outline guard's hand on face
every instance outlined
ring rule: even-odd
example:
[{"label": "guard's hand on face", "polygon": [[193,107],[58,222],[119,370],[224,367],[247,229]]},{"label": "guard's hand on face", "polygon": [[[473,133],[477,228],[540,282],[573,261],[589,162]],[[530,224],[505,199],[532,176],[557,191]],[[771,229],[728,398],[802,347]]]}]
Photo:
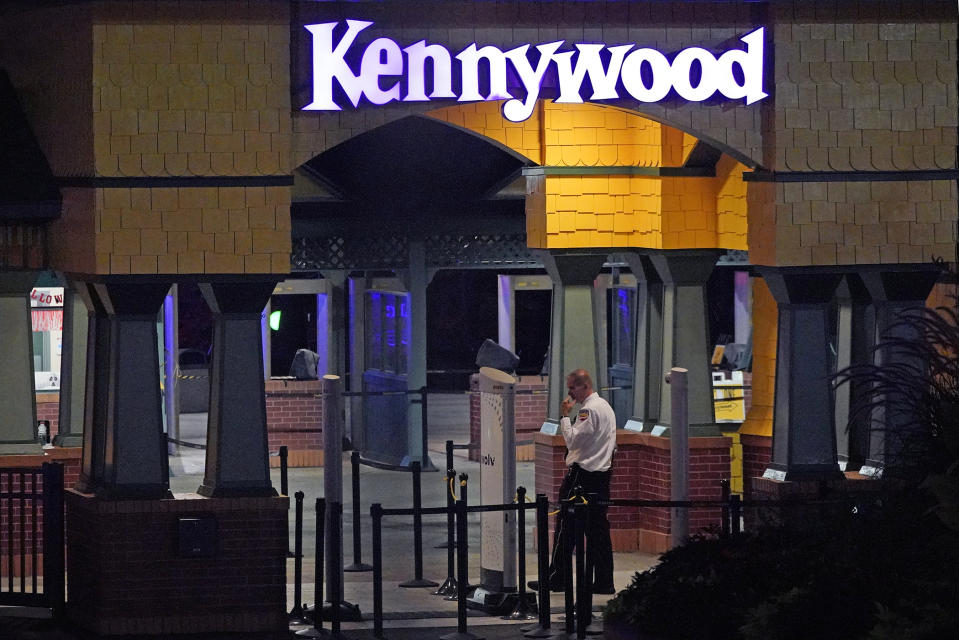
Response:
[{"label": "guard's hand on face", "polygon": [[567,418],[574,405],[574,401],[571,397],[567,396],[561,403],[561,415]]}]

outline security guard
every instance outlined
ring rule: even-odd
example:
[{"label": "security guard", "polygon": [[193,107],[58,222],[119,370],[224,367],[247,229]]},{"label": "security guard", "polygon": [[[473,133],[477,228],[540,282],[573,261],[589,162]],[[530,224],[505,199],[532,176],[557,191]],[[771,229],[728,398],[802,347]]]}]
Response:
[{"label": "security guard", "polygon": [[[616,422],[613,410],[609,403],[595,392],[589,373],[579,368],[567,376],[568,397],[562,401],[560,427],[568,449],[566,460],[568,470],[559,490],[559,497],[565,506],[573,495],[575,487],[580,486],[588,501],[588,516],[585,533],[587,550],[593,562],[594,574],[592,592],[598,594],[615,594],[613,579],[613,561],[609,522],[605,505],[595,503],[609,500],[612,461],[616,442]],[[556,523],[549,575],[549,586],[552,591],[564,591],[567,578],[565,572],[571,560],[563,556],[566,550],[566,536],[573,532],[567,531],[561,514]],[[581,406],[573,423],[569,416],[577,402]],[[538,582],[532,581],[529,586],[537,590]]]}]

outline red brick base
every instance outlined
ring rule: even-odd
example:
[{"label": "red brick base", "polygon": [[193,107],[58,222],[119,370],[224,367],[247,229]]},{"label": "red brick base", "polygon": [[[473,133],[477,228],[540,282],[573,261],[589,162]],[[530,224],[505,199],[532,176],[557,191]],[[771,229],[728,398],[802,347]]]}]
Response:
[{"label": "red brick base", "polygon": [[[66,495],[68,582],[68,617],[79,626],[99,634],[163,634],[213,632],[277,632],[288,628],[286,606],[287,498],[205,498],[189,493],[172,500],[144,500],[108,501],[71,490]],[[179,552],[178,519],[185,517],[209,517],[215,519],[216,533],[212,557],[185,557]]]},{"label": "red brick base", "polygon": [[[670,438],[619,430],[617,434],[617,453],[614,461],[611,488],[611,499],[669,500],[671,491]],[[612,507],[608,510],[614,551],[639,551],[660,554],[671,546],[669,509],[665,507]],[[730,477],[730,439],[726,437],[690,438],[689,494],[691,500],[719,500],[722,495],[720,480]],[[565,442],[563,437],[537,433],[534,440],[536,448],[535,492],[546,494],[551,501],[557,500],[559,487],[565,474]],[[721,508],[690,509],[689,520],[690,532],[719,529],[721,525]]]},{"label": "red brick base", "polygon": [[[271,379],[265,382],[268,443],[270,452],[278,450],[280,446],[287,446],[289,452],[288,467],[308,467],[323,466],[323,444],[322,423],[323,415],[322,380]],[[279,458],[271,456],[271,466],[279,467]]]}]

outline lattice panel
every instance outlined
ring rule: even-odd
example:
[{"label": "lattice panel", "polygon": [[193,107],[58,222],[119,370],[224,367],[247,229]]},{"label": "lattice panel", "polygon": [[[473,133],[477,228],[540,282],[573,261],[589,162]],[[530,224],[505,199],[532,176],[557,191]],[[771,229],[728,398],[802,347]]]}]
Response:
[{"label": "lattice panel", "polygon": [[361,269],[372,270],[402,268],[408,264],[408,238],[400,236],[371,236],[359,238],[345,238],[341,236],[304,238],[295,241],[292,248],[291,263],[293,271],[309,271],[323,269],[346,270]]},{"label": "lattice panel", "polygon": [[[324,269],[345,270],[361,269],[370,270],[408,268],[409,238],[398,236],[372,236],[361,238],[345,238],[341,236],[302,238],[294,242],[291,260],[293,271],[311,271]],[[427,238],[425,242],[426,267],[433,268],[533,267],[540,264],[532,255],[527,247],[525,234],[499,235],[446,235]]]},{"label": "lattice panel", "polygon": [[426,241],[426,265],[431,268],[529,267],[542,265],[533,255],[527,247],[526,234],[504,234],[502,235],[447,235],[430,237]]}]

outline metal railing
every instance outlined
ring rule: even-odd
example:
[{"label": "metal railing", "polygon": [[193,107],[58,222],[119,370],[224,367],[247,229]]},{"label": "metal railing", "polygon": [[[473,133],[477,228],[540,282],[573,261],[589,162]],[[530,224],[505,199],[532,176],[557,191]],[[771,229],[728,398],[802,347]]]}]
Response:
[{"label": "metal railing", "polygon": [[55,463],[45,463],[39,468],[0,468],[0,555],[0,605],[10,605],[49,608],[56,619],[62,615],[65,597],[64,562],[64,528],[63,465]]}]

